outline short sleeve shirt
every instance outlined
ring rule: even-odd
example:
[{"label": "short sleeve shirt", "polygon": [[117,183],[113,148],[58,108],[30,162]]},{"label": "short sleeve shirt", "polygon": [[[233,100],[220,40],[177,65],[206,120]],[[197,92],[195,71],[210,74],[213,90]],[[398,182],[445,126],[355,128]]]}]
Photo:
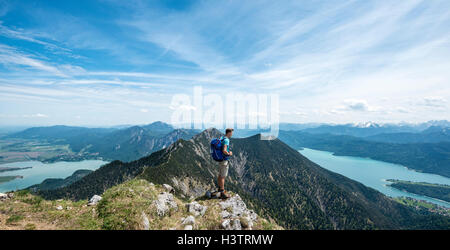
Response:
[{"label": "short sleeve shirt", "polygon": [[227,145],[227,152],[230,152],[230,142],[229,138],[228,138],[224,136],[223,137],[222,135],[221,140],[223,140],[223,145]]}]

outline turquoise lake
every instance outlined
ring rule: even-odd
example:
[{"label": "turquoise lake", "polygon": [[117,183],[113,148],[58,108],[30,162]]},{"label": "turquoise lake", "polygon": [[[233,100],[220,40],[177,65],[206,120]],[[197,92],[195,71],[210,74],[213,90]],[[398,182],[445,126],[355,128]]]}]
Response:
[{"label": "turquoise lake", "polygon": [[331,171],[335,172],[362,183],[367,186],[375,189],[389,196],[393,197],[406,196],[435,203],[442,206],[450,207],[450,203],[424,196],[414,194],[395,189],[391,187],[387,186],[387,179],[395,179],[419,182],[424,182],[450,185],[450,179],[439,175],[416,172],[400,165],[364,158],[344,156],[335,156],[330,152],[315,150],[306,148],[298,152],[317,164]]},{"label": "turquoise lake", "polygon": [[70,162],[42,163],[38,161],[17,162],[13,163],[1,164],[0,167],[31,167],[33,168],[13,171],[1,172],[0,176],[23,176],[23,179],[17,179],[4,183],[0,183],[0,192],[12,191],[25,188],[35,184],[39,184],[44,180],[48,178],[65,178],[73,174],[76,170],[83,169],[95,170],[108,162],[97,160],[84,160],[86,161],[74,162]]}]

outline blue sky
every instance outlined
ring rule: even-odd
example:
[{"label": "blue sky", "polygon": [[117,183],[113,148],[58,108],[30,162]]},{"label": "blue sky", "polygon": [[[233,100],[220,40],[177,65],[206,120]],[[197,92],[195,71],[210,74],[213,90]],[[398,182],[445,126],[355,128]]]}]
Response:
[{"label": "blue sky", "polygon": [[328,122],[339,123],[372,121],[379,122],[417,122],[435,119],[450,119],[450,0],[370,1],[133,1],[106,0],[72,1],[16,1],[0,0],[0,125],[50,125],[54,124],[91,125],[141,124],[159,120],[170,122],[172,95],[180,93],[191,94],[193,86],[202,86],[205,93],[275,93],[280,95],[280,120],[286,122]]}]

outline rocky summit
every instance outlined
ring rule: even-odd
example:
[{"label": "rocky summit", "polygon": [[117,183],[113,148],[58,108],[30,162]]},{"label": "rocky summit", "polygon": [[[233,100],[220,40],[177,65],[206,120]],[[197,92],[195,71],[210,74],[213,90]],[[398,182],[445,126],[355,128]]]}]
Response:
[{"label": "rocky summit", "polygon": [[43,199],[25,190],[16,192],[15,195],[4,195],[0,203],[0,228],[5,229],[102,229],[125,230],[198,230],[240,229],[244,230],[259,229],[283,229],[275,223],[259,217],[251,210],[247,209],[246,205],[239,195],[235,194],[228,200],[210,200],[200,197],[195,200],[181,199],[174,194],[167,191],[171,190],[170,185],[156,185],[142,179],[135,179],[108,189],[101,196],[95,195],[88,200],[73,201],[64,199],[60,199],[51,201]]}]

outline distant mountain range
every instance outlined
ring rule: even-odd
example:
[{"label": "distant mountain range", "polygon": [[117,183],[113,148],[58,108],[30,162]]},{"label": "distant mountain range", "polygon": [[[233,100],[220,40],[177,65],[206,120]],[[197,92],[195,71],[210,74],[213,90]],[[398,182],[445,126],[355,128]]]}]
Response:
[{"label": "distant mountain range", "polygon": [[374,123],[366,123],[364,124],[356,124],[334,125],[323,125],[316,127],[312,128],[302,129],[301,131],[313,134],[324,134],[345,135],[349,135],[359,137],[363,137],[372,136],[377,134],[390,133],[399,133],[403,132],[412,133],[421,131],[417,127],[409,125],[381,125]]},{"label": "distant mountain range", "polygon": [[[448,229],[450,225],[450,218],[430,213],[420,213],[393,200],[376,191],[350,179],[322,168],[279,140],[260,140],[260,134],[251,137],[231,140],[231,146],[235,154],[231,160],[230,176],[226,186],[245,199],[247,204],[264,217],[275,219],[278,224],[289,229],[440,229]],[[53,190],[44,190],[37,193],[48,199],[70,198],[78,200],[88,198],[95,194],[100,194],[109,188],[134,178],[147,180],[158,184],[169,183],[175,187],[177,196],[201,196],[207,190],[213,189],[218,170],[217,163],[212,160],[209,153],[209,143],[212,138],[220,136],[220,132],[214,129],[208,129],[188,140],[180,139],[168,147],[138,160],[127,163],[114,161],[89,174],[80,180],[65,187]]]},{"label": "distant mountain range", "polygon": [[381,134],[404,133],[419,133],[431,128],[446,128],[450,127],[450,122],[445,120],[439,121],[430,121],[423,123],[400,123],[396,124],[392,123],[388,123],[384,124],[372,122],[342,124],[296,124],[298,125],[292,124],[288,125],[284,124],[280,124],[280,130],[295,131],[300,131],[316,134],[350,135],[357,137],[366,137]]},{"label": "distant mountain range", "polygon": [[[279,138],[293,148],[298,149],[305,147],[333,152],[338,155],[369,157],[373,159],[400,164],[419,171],[438,174],[449,177],[450,173],[450,121],[430,121],[422,124],[379,124],[370,122],[366,123],[340,125],[308,124],[296,124],[282,123],[279,127],[285,129],[280,131]],[[30,128],[20,132],[11,134],[2,139],[7,140],[11,138],[34,139],[48,141],[54,144],[68,144],[72,152],[44,160],[48,162],[65,160],[66,161],[100,158],[108,160],[133,161],[166,147],[179,139],[189,139],[200,131],[189,129],[175,129],[171,125],[161,122],[155,122],[149,125],[133,126],[121,126],[121,128],[91,128],[60,126]],[[267,130],[236,129],[234,136],[243,138],[267,131]]]},{"label": "distant mountain range", "polygon": [[[448,136],[448,131],[450,127],[450,122],[445,120],[440,121],[431,121],[415,124],[411,123],[383,124],[371,122],[360,123],[338,124],[308,123],[303,124],[287,123],[279,123],[279,129],[286,131],[301,131],[313,134],[323,134],[348,135],[358,137],[364,137],[375,140],[383,140],[384,134],[399,134],[399,136],[405,135],[404,137],[411,134],[423,134],[432,135],[432,132],[437,133],[444,133]],[[166,123],[158,121],[147,125],[120,125],[108,128],[93,128],[65,126],[61,125],[46,127],[34,127],[18,132],[10,133],[2,137],[3,138],[41,139],[57,141],[67,140],[71,141],[75,144],[80,140],[82,145],[87,142],[91,142],[106,135],[112,136],[117,135],[121,137],[126,136],[126,133],[133,134],[133,130],[135,131],[140,128],[144,130],[146,135],[157,137],[171,132],[177,128]],[[241,129],[235,128],[235,136],[240,137],[245,137],[259,133],[268,131],[268,129]],[[180,130],[200,132],[198,130],[178,128]],[[85,143],[79,138],[75,140],[76,137],[84,137]],[[425,139],[435,141],[438,139]],[[14,131],[11,127],[8,131]]]},{"label": "distant mountain range", "polygon": [[450,127],[444,127],[432,126],[427,129],[421,132],[415,133],[409,133],[405,132],[401,133],[386,133],[378,134],[366,137],[364,138],[371,141],[394,143],[433,143],[446,142],[450,142]]},{"label": "distant mountain range", "polygon": [[151,124],[142,126],[133,126],[120,129],[114,128],[93,128],[62,126],[40,127],[29,128],[23,131],[7,135],[3,139],[10,139],[15,138],[26,139],[43,140],[55,144],[68,144],[73,153],[69,154],[63,154],[53,158],[47,159],[45,161],[74,160],[80,160],[88,158],[96,158],[100,157],[107,160],[113,160],[130,161],[135,160],[168,146],[172,143],[181,138],[188,139],[199,132],[195,130],[179,129],[175,129],[171,126],[162,122],[156,122]]}]

